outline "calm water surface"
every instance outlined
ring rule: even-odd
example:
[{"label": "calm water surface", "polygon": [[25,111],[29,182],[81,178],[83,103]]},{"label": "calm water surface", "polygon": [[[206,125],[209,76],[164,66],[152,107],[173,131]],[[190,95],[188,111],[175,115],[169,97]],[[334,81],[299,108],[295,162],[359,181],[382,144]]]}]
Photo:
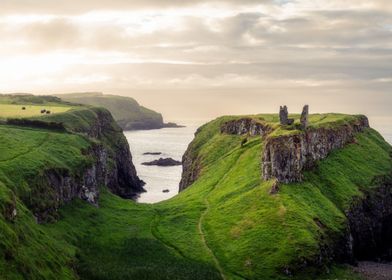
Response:
[{"label": "calm water surface", "polygon": [[[145,166],[140,163],[151,161],[162,157],[164,158],[169,157],[180,161],[189,144],[194,139],[194,134],[199,125],[190,125],[184,128],[167,128],[155,130],[131,131],[127,131],[124,133],[129,143],[133,158],[134,163],[139,177],[147,183],[144,187],[148,192],[142,194],[138,200],[140,202],[149,203],[153,203],[168,199],[174,196],[178,193],[178,189],[182,171],[182,166],[165,167],[155,166]],[[142,155],[147,152],[161,152],[161,155]],[[168,189],[169,193],[163,193],[163,189]]]},{"label": "calm water surface", "polygon": [[[129,143],[133,157],[133,161],[137,170],[139,177],[146,182],[145,188],[147,192],[142,194],[138,201],[145,203],[153,203],[168,199],[174,196],[178,193],[178,188],[181,177],[182,170],[182,166],[167,167],[149,166],[145,166],[140,163],[150,161],[163,157],[169,157],[181,161],[182,157],[188,146],[194,137],[194,133],[200,125],[204,123],[203,120],[183,128],[168,128],[156,130],[138,131],[126,131],[125,135]],[[387,117],[371,118],[370,119],[370,125],[381,133],[388,142],[392,144],[392,118]],[[162,155],[152,156],[154,155],[142,155],[147,152],[161,152]],[[163,193],[163,189],[168,189],[170,193]]]}]

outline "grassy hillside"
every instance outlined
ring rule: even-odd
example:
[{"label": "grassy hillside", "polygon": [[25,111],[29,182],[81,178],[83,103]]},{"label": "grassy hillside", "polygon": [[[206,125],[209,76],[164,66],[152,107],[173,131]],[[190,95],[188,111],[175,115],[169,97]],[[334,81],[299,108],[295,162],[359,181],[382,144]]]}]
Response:
[{"label": "grassy hillside", "polygon": [[[391,148],[376,131],[369,129],[356,136],[356,142],[334,152],[319,164],[316,169],[306,173],[303,183],[281,185],[278,195],[270,195],[269,191],[273,182],[261,180],[260,168],[263,140],[254,136],[241,148],[242,136],[220,134],[220,124],[239,117],[222,117],[203,126],[190,146],[193,155],[200,158],[202,168],[200,177],[195,183],[172,199],[153,205],[139,204],[116,197],[103,188],[98,208],[78,200],[62,208],[59,214],[61,218],[57,223],[36,225],[30,212],[19,199],[20,194],[15,192],[19,211],[24,214],[8,221],[4,214],[0,218],[3,232],[7,234],[1,241],[0,275],[6,275],[10,278],[49,279],[74,279],[77,272],[81,279],[360,279],[348,267],[331,263],[328,269],[303,269],[303,262],[310,262],[319,254],[320,246],[335,241],[342,233],[346,219],[344,213],[354,198],[362,195],[363,191],[372,189],[374,177],[391,173],[392,167],[390,156]],[[7,213],[6,206],[13,203],[13,191],[20,187],[12,187],[12,181],[19,177],[19,164],[37,165],[51,161],[73,165],[83,164],[83,157],[78,156],[77,149],[87,144],[79,136],[53,132],[51,144],[40,146],[42,157],[27,152],[41,143],[47,131],[23,130],[30,139],[34,133],[34,141],[24,141],[25,137],[11,138],[17,128],[4,126],[2,136],[7,130],[8,138],[0,148],[3,160],[25,157],[18,165],[4,163],[0,170],[5,179],[0,179],[0,189],[3,213]],[[349,121],[353,116],[335,115],[311,115],[311,125],[317,127],[334,127]],[[254,117],[267,121],[276,128],[275,134],[295,133],[295,128],[282,128],[277,125],[277,115],[261,115]],[[60,140],[62,152],[51,146]],[[22,181],[14,185],[29,187],[29,182]],[[77,146],[70,148],[71,144],[63,141],[73,141]],[[12,151],[14,144],[23,148]],[[75,162],[67,162],[68,157],[75,158]],[[290,267],[291,277],[284,272]],[[31,175],[39,171],[32,168]],[[44,251],[44,243],[49,249]]]},{"label": "grassy hillside", "polygon": [[127,130],[140,129],[147,129],[162,128],[164,125],[162,115],[152,110],[146,108],[138,104],[138,103],[134,98],[111,95],[104,95],[100,93],[75,93],[71,94],[67,94],[59,95],[62,99],[70,102],[101,107],[107,108],[112,114],[114,118],[122,128]]}]

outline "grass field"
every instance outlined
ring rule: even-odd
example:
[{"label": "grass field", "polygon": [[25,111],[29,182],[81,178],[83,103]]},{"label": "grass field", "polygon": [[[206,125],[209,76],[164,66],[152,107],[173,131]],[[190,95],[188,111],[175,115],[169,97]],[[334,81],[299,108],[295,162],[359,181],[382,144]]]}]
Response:
[{"label": "grass field", "polygon": [[[245,145],[241,148],[242,136],[220,134],[220,124],[237,117],[222,117],[203,126],[190,146],[193,156],[200,158],[202,167],[201,176],[194,184],[170,200],[152,205],[140,204],[114,196],[103,187],[98,208],[78,200],[62,208],[58,214],[61,219],[55,223],[37,225],[31,213],[18,198],[17,202],[20,213],[17,222],[7,222],[0,217],[0,230],[5,235],[0,241],[0,275],[7,275],[9,279],[75,279],[77,274],[83,279],[276,279],[284,280],[289,279],[360,279],[347,266],[333,265],[327,270],[303,269],[298,261],[310,261],[317,257],[321,244],[331,242],[342,233],[345,223],[344,213],[353,198],[361,195],[363,190],[371,189],[374,176],[386,174],[392,170],[390,155],[391,148],[376,131],[369,129],[357,136],[357,142],[334,152],[311,172],[306,172],[304,183],[281,185],[279,193],[273,196],[268,195],[272,182],[261,180],[260,169],[263,140],[258,137],[251,137]],[[21,198],[42,199],[42,207],[51,202],[46,197],[38,195],[48,191],[37,188],[30,180],[43,168],[53,166],[80,170],[87,160],[81,152],[90,144],[84,137],[67,133],[57,133],[46,130],[30,129],[0,126],[0,208],[13,200],[11,191]],[[81,110],[53,116],[53,120],[69,122],[82,127],[88,124],[94,116],[94,111],[85,112]],[[350,115],[313,115],[313,125],[335,125],[351,120]],[[273,123],[277,122],[277,115],[252,116]],[[284,273],[284,269],[289,266],[294,275],[289,276]],[[322,229],[314,220],[323,224]]]},{"label": "grass field", "polygon": [[[73,108],[70,106],[65,106],[43,105],[30,105],[16,104],[18,105],[12,104],[0,104],[0,118],[12,118],[31,117],[44,115],[45,114],[41,114],[41,110],[46,109],[44,110],[48,110],[53,114],[66,112]],[[22,110],[22,107],[26,108],[24,109],[26,110]]]},{"label": "grass field", "polygon": [[[0,244],[0,279],[73,279],[74,273],[69,265],[73,261],[74,255],[64,250],[60,243],[50,235],[43,231],[42,226],[38,225],[32,213],[40,210],[49,208],[56,204],[51,187],[37,180],[44,171],[51,168],[64,168],[76,173],[83,169],[85,165],[89,163],[89,159],[82,155],[81,151],[91,145],[83,137],[66,133],[58,133],[45,130],[23,128],[0,125],[0,231],[1,235]],[[17,207],[17,220],[13,222],[4,220],[5,209],[14,203]]]}]

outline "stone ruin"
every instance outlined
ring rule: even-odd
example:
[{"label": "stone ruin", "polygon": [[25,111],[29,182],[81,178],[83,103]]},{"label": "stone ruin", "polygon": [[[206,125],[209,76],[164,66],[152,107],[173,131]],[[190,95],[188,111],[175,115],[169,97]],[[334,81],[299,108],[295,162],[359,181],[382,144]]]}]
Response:
[{"label": "stone ruin", "polygon": [[306,129],[308,127],[309,117],[309,105],[305,105],[303,108],[303,109],[300,120],[301,124],[301,128],[304,129]]},{"label": "stone ruin", "polygon": [[[281,125],[291,125],[294,123],[294,119],[288,117],[288,111],[287,106],[280,106],[280,110],[279,114],[280,122]],[[309,119],[309,106],[307,105],[306,104],[303,108],[303,109],[300,120],[302,129],[306,129],[308,125]]]},{"label": "stone ruin", "polygon": [[294,119],[289,119],[288,116],[288,111],[287,106],[280,106],[280,110],[279,114],[280,122],[281,125],[290,125],[294,123]]}]

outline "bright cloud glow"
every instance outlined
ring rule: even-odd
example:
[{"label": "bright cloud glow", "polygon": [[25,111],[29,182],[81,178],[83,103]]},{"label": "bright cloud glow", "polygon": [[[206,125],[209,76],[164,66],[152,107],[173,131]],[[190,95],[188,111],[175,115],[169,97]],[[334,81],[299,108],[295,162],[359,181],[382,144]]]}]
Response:
[{"label": "bright cloud glow", "polygon": [[294,91],[338,92],[347,89],[357,92],[385,92],[391,90],[392,32],[392,0],[264,0],[178,1],[148,0],[144,1],[102,0],[68,1],[36,0],[33,6],[29,0],[3,0],[0,19],[0,35],[2,39],[0,46],[0,91],[54,92],[96,90],[123,93],[150,90],[180,91],[195,90],[239,88],[243,94],[254,90],[275,92]]}]

